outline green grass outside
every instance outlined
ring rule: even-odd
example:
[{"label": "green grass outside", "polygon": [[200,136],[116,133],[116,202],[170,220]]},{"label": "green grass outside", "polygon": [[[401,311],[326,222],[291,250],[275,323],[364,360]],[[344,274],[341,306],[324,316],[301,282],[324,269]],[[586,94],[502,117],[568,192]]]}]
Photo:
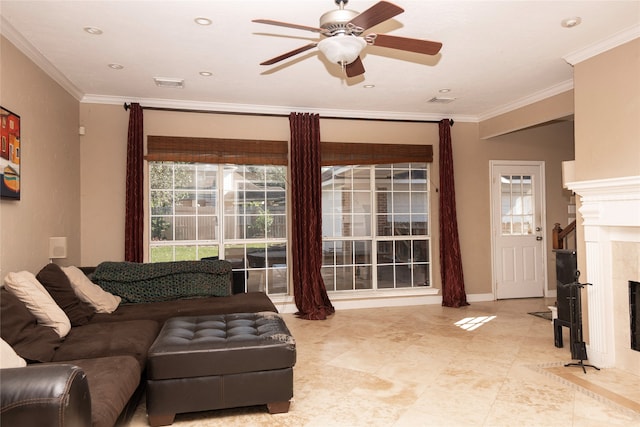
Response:
[{"label": "green grass outside", "polygon": [[[219,256],[219,251],[217,246],[203,246],[199,247],[193,246],[158,246],[150,248],[150,262],[164,262],[175,261],[198,260],[202,259],[204,257]],[[174,248],[175,250],[175,257],[174,254]]]}]

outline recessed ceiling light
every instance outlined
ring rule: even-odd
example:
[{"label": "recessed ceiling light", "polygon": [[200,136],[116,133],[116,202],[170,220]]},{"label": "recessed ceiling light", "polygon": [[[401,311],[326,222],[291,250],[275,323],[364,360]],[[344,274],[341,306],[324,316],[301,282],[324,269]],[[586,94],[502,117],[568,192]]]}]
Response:
[{"label": "recessed ceiling light", "polygon": [[209,77],[213,75],[213,73],[208,71],[202,71],[198,73],[202,76]]},{"label": "recessed ceiling light", "polygon": [[561,23],[562,27],[568,28],[572,28],[580,24],[581,22],[581,17],[570,17],[572,18],[567,18],[562,20]]},{"label": "recessed ceiling light", "polygon": [[367,84],[362,86],[364,87],[362,88],[369,89],[375,88],[375,85],[371,84]]},{"label": "recessed ceiling light", "polygon": [[84,27],[83,30],[88,33],[94,35],[99,35],[103,33],[104,32],[100,29],[96,27],[86,26],[88,27]]},{"label": "recessed ceiling light", "polygon": [[115,63],[110,63],[112,64],[108,64],[108,67],[115,70],[121,70],[125,67],[123,65]]},{"label": "recessed ceiling light", "polygon": [[211,25],[212,21],[210,19],[203,17],[198,17],[193,20],[199,25],[201,25],[206,26]]},{"label": "recessed ceiling light", "polygon": [[444,89],[440,89],[439,92],[440,93],[448,93],[452,90],[448,88],[442,88]]}]

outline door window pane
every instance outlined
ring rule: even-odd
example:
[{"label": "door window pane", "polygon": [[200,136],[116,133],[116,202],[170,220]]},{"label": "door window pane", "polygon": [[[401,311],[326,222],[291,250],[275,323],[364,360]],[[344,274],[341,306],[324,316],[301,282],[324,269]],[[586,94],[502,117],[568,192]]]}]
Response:
[{"label": "door window pane", "polygon": [[535,216],[533,201],[533,180],[532,176],[526,175],[503,175],[500,177],[501,183],[501,191],[502,235],[525,235],[532,234],[535,227],[533,219]]}]

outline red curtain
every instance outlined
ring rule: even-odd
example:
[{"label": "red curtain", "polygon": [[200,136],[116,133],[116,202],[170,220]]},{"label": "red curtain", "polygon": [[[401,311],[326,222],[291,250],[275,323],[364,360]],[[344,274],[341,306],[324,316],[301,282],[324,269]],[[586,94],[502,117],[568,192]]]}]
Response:
[{"label": "red curtain", "polygon": [[131,103],[128,132],[127,149],[126,184],[125,232],[125,261],[136,262],[143,262],[143,239],[144,219],[143,198],[144,168],[143,158],[144,154],[143,141],[143,109],[138,103]]},{"label": "red curtain", "polygon": [[440,257],[443,301],[442,305],[448,307],[459,307],[468,305],[466,298],[458,231],[455,195],[453,156],[449,120],[445,119],[439,122],[439,154],[440,160],[439,167],[440,189],[439,209],[440,215]]},{"label": "red curtain", "polygon": [[298,310],[297,316],[311,320],[322,320],[336,312],[329,299],[321,273],[322,253],[321,173],[319,116],[315,114],[291,113],[289,118],[291,135],[290,166],[291,175],[292,229],[291,244],[294,299]]}]

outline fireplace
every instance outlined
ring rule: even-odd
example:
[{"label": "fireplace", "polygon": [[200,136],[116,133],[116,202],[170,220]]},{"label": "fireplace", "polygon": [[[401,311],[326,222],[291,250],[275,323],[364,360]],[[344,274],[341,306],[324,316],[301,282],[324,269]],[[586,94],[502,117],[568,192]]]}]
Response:
[{"label": "fireplace", "polygon": [[[584,248],[579,248],[578,266],[582,273],[580,281],[594,284],[585,288],[586,292],[586,302],[583,306],[583,320],[585,324],[585,338],[590,363],[603,368],[614,367],[640,376],[640,352],[631,348],[631,305],[629,301],[629,280],[640,278],[640,176],[627,177],[567,183],[567,187],[579,195],[580,203],[578,225],[582,225]],[[638,314],[636,305],[636,320]]]},{"label": "fireplace", "polygon": [[629,294],[630,316],[630,328],[631,350],[640,351],[640,282],[634,281],[629,281]]}]

